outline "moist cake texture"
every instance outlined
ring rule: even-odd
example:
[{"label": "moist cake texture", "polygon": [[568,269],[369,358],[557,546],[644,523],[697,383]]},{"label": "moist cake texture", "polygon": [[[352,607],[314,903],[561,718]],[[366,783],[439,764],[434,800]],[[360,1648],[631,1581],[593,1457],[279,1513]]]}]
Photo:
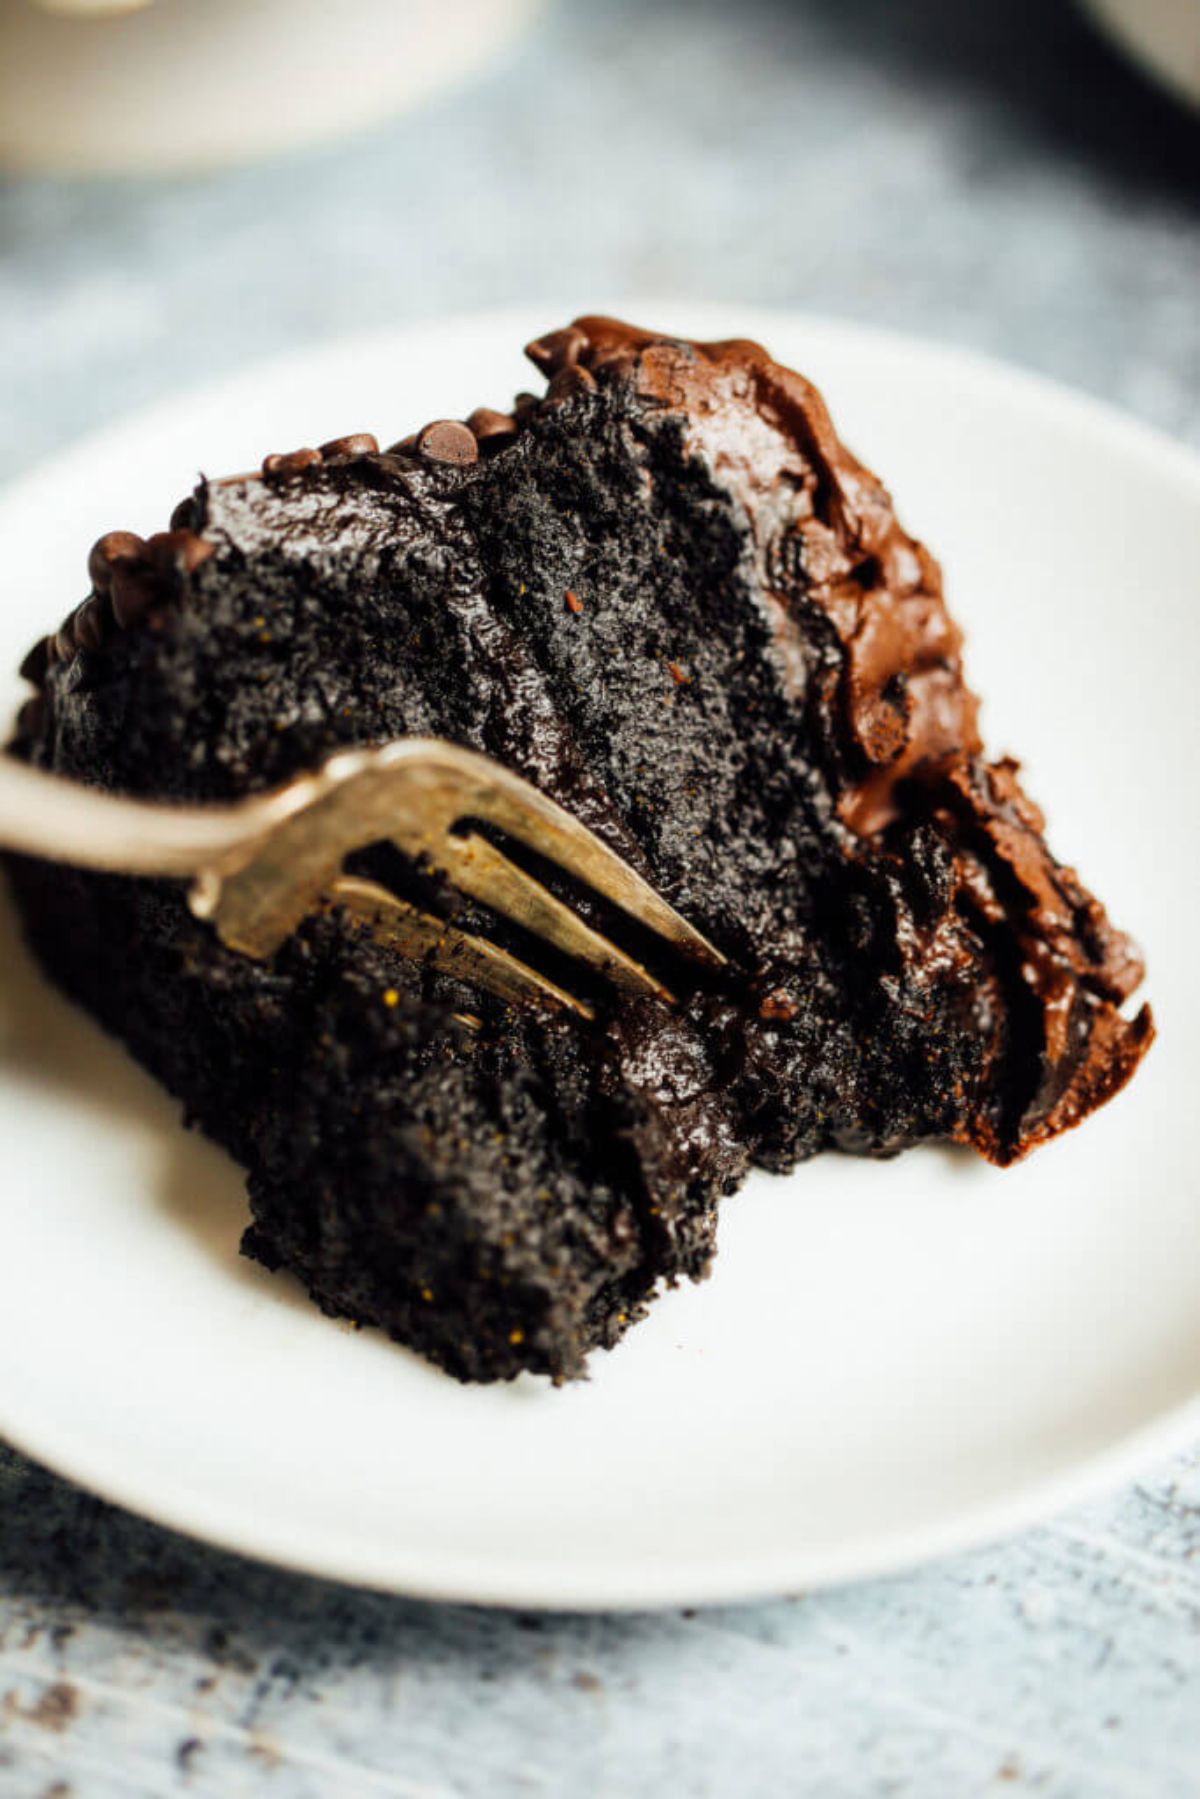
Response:
[{"label": "moist cake texture", "polygon": [[[1142,977],[1138,956],[1076,876],[1052,857],[1014,761],[985,758],[937,563],[898,523],[886,491],[840,443],[817,391],[752,343],[693,344],[587,317],[529,346],[547,393],[431,426],[384,451],[367,435],[267,458],[259,474],[202,482],[156,537],[111,533],[91,553],[92,593],[23,666],[36,691],[21,713],[12,754],[111,791],[185,801],[227,800],[287,781],[341,746],[433,735],[489,753],[560,800],[650,881],[730,958],[720,979],[669,969],[676,1007],[593,990],[594,1023],[515,1008],[384,948],[335,912],[315,916],[267,963],[234,954],[188,912],[182,885],[93,874],[8,858],[29,939],[51,978],[122,1040],[249,1173],[248,1254],[295,1271],[324,1309],[377,1325],[463,1379],[579,1374],[589,1348],[615,1343],[660,1283],[708,1271],[718,1201],[756,1164],[782,1171],[826,1148],[888,1156],[924,1138],[947,1138],[1004,1165],[1085,1117],[1128,1079],[1154,1035],[1149,1011],[1121,1012]],[[455,896],[393,853],[386,878],[449,916]],[[531,953],[498,922],[467,905],[458,920]]]}]

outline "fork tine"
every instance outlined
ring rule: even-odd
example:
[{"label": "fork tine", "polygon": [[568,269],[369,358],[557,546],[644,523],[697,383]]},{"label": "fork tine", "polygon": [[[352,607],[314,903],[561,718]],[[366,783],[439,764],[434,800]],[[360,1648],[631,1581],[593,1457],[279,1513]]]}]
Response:
[{"label": "fork tine", "polygon": [[642,966],[604,936],[597,933],[544,886],[477,833],[448,838],[437,855],[457,888],[503,915],[566,954],[589,965],[625,991],[651,995],[670,1004],[674,996]]},{"label": "fork tine", "polygon": [[339,876],[328,886],[329,899],[366,927],[380,940],[410,959],[427,961],[444,973],[482,987],[510,1003],[536,1004],[569,1011],[590,1020],[594,1015],[590,1007],[508,952],[483,939],[466,934],[444,920],[422,912],[374,882],[351,876]]},{"label": "fork tine", "polygon": [[727,959],[594,833],[541,791],[502,766],[472,752],[453,749],[444,767],[453,771],[465,802],[463,814],[472,813],[495,826],[578,878],[652,930],[680,952],[714,967],[724,966]]},{"label": "fork tine", "polygon": [[607,898],[682,954],[714,966],[724,965],[724,956],[583,824],[532,785],[488,757],[436,739],[402,739],[380,747],[336,753],[315,773],[241,805],[236,853],[202,863],[188,900],[197,916],[209,918],[226,945],[255,957],[268,957],[311,909],[333,893],[414,954],[470,976],[506,997],[547,1001],[590,1017],[590,1010],[514,956],[400,903],[386,889],[340,875],[346,855],[376,840],[389,839],[413,859],[426,858],[469,894],[628,990],[670,1001],[671,994],[633,958],[609,941],[484,838],[469,831],[471,819],[489,822]]}]

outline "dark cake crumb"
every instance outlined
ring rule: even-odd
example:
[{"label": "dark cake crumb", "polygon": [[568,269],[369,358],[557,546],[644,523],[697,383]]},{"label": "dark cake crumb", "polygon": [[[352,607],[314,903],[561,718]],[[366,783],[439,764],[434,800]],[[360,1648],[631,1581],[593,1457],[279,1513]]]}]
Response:
[{"label": "dark cake crumb", "polygon": [[[155,537],[109,532],[88,558],[92,592],[21,665],[31,686],[12,753],[111,790],[177,800],[229,799],[286,781],[344,745],[437,735],[494,755],[558,798],[643,873],[731,959],[727,979],[675,981],[676,1008],[597,993],[594,1023],[526,1013],[397,956],[335,915],[315,916],[267,963],[229,952],[188,911],[182,889],[8,858],[30,941],[52,978],[110,1028],[249,1171],[247,1254],[297,1271],[323,1309],[383,1328],[463,1379],[579,1375],[590,1348],[615,1344],[662,1282],[706,1273],[719,1203],[753,1163],[784,1170],[825,1148],[887,1156],[922,1138],[949,1138],[1005,1165],[1085,1116],[1129,1078],[1154,1034],[1149,1012],[1120,1011],[1142,976],[1137,954],[1070,870],[1054,861],[1012,761],[986,761],[936,563],[898,524],[885,490],[840,444],[817,392],[750,343],[692,344],[584,318],[528,347],[548,394],[428,424],[383,452],[366,432],[265,459],[260,474],[202,483]],[[504,938],[498,922],[468,907],[466,922]]]}]

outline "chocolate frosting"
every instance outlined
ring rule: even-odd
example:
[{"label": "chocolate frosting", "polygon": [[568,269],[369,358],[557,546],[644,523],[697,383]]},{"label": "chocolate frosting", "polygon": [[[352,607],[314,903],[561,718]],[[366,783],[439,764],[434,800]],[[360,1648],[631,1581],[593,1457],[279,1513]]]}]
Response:
[{"label": "chocolate frosting", "polygon": [[[1120,1088],[1136,1068],[1155,1034],[1148,1006],[1129,1020],[1118,1010],[1144,976],[1141,956],[1070,869],[1057,863],[1043,840],[1044,818],[1020,787],[1015,761],[986,762],[977,724],[977,701],[962,678],[962,633],[946,611],[939,564],[898,522],[887,490],[840,442],[823,399],[809,381],[774,362],[761,346],[748,340],[696,343],[662,337],[607,317],[587,316],[531,345],[528,354],[556,385],[573,368],[599,382],[626,381],[648,406],[679,414],[686,443],[746,510],[782,670],[797,700],[809,691],[845,723],[837,741],[829,742],[829,777],[850,855],[888,854],[888,843],[903,825],[926,818],[938,826],[954,848],[957,913],[980,935],[1004,930],[1016,944],[1005,1002],[1013,1031],[1027,1037],[1036,1075],[1016,1117],[1000,1128],[991,1116],[966,1114],[955,1134],[1002,1164],[1079,1121]],[[814,618],[823,619],[834,654],[816,665],[805,646]],[[940,953],[956,953],[952,936]]]}]

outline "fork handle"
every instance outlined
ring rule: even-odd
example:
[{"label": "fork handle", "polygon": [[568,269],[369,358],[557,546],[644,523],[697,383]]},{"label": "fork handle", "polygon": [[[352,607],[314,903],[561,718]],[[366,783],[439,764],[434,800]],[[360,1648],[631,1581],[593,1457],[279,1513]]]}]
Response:
[{"label": "fork handle", "polygon": [[32,767],[0,753],[0,847],[79,867],[148,876],[192,878],[223,858],[255,841],[263,829],[243,806],[174,806],[117,797]]}]

